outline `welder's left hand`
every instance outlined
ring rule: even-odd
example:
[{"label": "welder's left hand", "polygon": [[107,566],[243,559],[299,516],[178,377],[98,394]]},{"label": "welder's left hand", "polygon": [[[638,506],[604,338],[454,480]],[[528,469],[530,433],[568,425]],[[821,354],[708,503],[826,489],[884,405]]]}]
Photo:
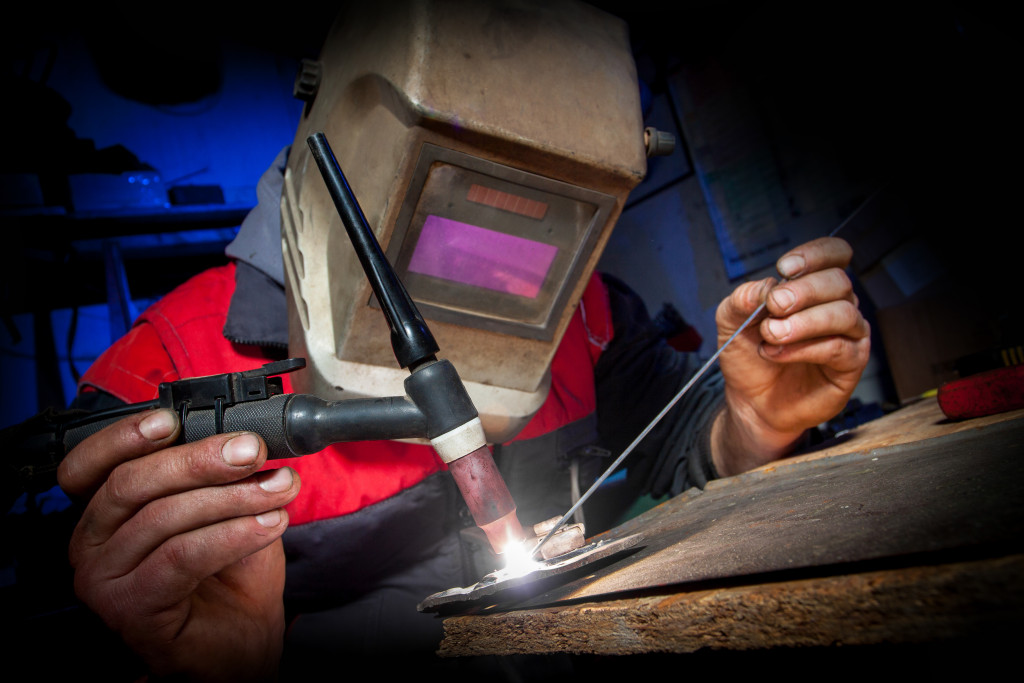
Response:
[{"label": "welder's left hand", "polygon": [[832,418],[843,409],[856,386],[870,354],[870,327],[858,309],[858,301],[845,270],[853,254],[849,245],[839,238],[821,238],[794,248],[776,262],[779,273],[790,280],[779,283],[773,278],[740,285],[717,309],[718,343],[720,347],[767,297],[766,316],[754,322],[721,354],[719,361],[726,384],[727,407],[717,419],[712,432],[712,452],[716,468],[722,477],[740,473],[788,454],[806,430]]}]

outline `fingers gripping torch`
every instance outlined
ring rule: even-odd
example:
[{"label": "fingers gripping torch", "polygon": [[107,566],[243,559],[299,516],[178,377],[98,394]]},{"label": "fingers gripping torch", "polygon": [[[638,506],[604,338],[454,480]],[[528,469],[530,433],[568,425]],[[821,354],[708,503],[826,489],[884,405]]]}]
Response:
[{"label": "fingers gripping torch", "polygon": [[0,442],[24,456],[7,460],[24,490],[44,490],[55,483],[55,473],[62,457],[84,439],[129,413],[157,407],[175,409],[181,419],[183,441],[192,442],[221,432],[250,431],[259,434],[267,444],[269,459],[288,458],[316,453],[336,442],[390,439],[427,438],[448,467],[477,525],[484,531],[494,552],[501,554],[508,543],[525,539],[512,497],[488,449],[478,414],[452,363],[435,358],[439,347],[416,307],[384,255],[357,202],[323,133],[312,134],[307,141],[388,323],[392,346],[400,366],[411,371],[404,383],[407,396],[327,401],[308,394],[283,394],[279,375],[305,366],[303,358],[280,361],[249,371],[180,380],[160,385],[158,400],[85,415],[82,411],[48,412],[5,432]]}]

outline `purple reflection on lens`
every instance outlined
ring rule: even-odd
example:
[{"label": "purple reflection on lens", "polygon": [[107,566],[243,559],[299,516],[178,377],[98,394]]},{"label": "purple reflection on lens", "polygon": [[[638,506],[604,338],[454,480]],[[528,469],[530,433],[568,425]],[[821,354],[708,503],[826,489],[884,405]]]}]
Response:
[{"label": "purple reflection on lens", "polygon": [[409,265],[410,271],[461,283],[534,299],[538,294],[557,252],[555,246],[479,227],[430,214],[426,220]]}]

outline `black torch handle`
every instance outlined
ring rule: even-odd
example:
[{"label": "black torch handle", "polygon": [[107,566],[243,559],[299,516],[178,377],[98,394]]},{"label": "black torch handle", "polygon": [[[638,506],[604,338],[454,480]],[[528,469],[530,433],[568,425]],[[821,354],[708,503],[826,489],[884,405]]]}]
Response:
[{"label": "black torch handle", "polygon": [[401,367],[413,369],[424,362],[433,360],[439,348],[420,313],[386,258],[363,213],[323,133],[318,131],[306,139],[367,277],[389,324],[393,350]]},{"label": "black torch handle", "polygon": [[[425,414],[410,400],[404,397],[363,398],[334,402],[325,401],[315,396],[302,394],[280,394],[267,399],[239,403],[223,408],[219,421],[213,409],[190,410],[183,414],[181,441],[188,444],[223,432],[248,431],[256,433],[266,442],[269,459],[290,458],[316,453],[335,443],[387,439],[422,438],[428,433]],[[88,437],[124,416],[120,415],[61,430],[60,454],[52,460],[57,465],[64,455]]]}]

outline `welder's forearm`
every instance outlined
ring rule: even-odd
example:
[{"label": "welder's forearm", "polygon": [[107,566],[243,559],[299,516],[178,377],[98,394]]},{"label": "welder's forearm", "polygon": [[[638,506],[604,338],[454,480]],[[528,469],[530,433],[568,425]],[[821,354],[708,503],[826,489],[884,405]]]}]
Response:
[{"label": "welder's forearm", "polygon": [[719,412],[712,426],[711,437],[711,455],[716,470],[720,476],[731,476],[745,472],[788,455],[802,439],[804,432],[788,433],[779,432],[766,426],[760,425],[756,417],[745,418],[740,411],[732,408],[727,406]]}]

